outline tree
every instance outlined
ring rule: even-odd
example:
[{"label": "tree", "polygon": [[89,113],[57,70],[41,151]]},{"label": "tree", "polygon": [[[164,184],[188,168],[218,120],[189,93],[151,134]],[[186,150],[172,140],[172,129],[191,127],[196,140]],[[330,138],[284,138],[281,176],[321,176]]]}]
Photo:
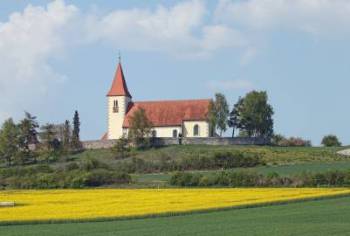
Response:
[{"label": "tree", "polygon": [[24,119],[20,121],[19,126],[20,136],[21,160],[22,164],[30,159],[34,159],[34,162],[36,162],[35,155],[30,147],[30,145],[36,145],[38,142],[38,133],[37,129],[39,128],[39,125],[37,121],[36,122],[36,117],[27,112],[25,112],[25,117]]},{"label": "tree", "polygon": [[51,161],[49,160],[56,157],[56,155],[60,148],[60,143],[58,139],[57,138],[57,133],[55,125],[47,123],[47,124],[41,127],[40,126],[41,133],[40,131],[41,147],[41,151],[40,155],[41,159],[43,159],[47,162]]},{"label": "tree", "polygon": [[130,120],[129,137],[135,146],[139,148],[148,146],[148,138],[150,137],[151,133],[152,124],[147,117],[147,116],[144,109],[140,108],[140,109],[136,110],[132,116]]},{"label": "tree", "polygon": [[217,124],[217,119],[215,107],[214,102],[211,100],[209,104],[208,113],[208,118],[210,130],[210,135],[212,138],[215,134],[215,132]]},{"label": "tree", "polygon": [[325,136],[322,140],[322,143],[321,144],[327,147],[337,147],[341,146],[341,142],[339,140],[337,136],[333,135],[329,135]]},{"label": "tree", "polygon": [[61,140],[64,151],[68,152],[70,148],[71,142],[71,138],[72,134],[71,133],[71,128],[70,123],[67,119],[64,124],[63,129],[62,140]]},{"label": "tree", "polygon": [[271,137],[273,133],[273,121],[272,117],[274,113],[272,106],[268,102],[268,97],[266,92],[252,91],[243,98],[239,98],[238,102],[235,105],[230,115],[229,124],[241,130],[246,131],[249,137]]},{"label": "tree", "polygon": [[129,146],[129,142],[127,138],[124,137],[126,136],[122,136],[121,138],[117,140],[116,144],[112,147],[112,151],[115,155],[115,158],[118,159],[123,159],[129,156],[130,150]]},{"label": "tree", "polygon": [[232,127],[232,136],[233,138],[235,134],[235,130],[238,126],[239,123],[240,125],[239,117],[240,119],[239,112],[241,111],[242,103],[243,105],[243,100],[240,96],[238,100],[238,101],[234,106],[233,110],[231,111],[229,115],[228,125],[231,129]]},{"label": "tree", "polygon": [[227,129],[227,118],[229,114],[229,110],[227,101],[224,95],[220,93],[216,93],[215,96],[215,101],[211,101],[209,105],[208,117],[209,123],[211,127],[211,136],[213,136],[217,128],[220,132],[220,136],[222,136],[222,133],[226,131]]},{"label": "tree", "polygon": [[82,145],[80,141],[80,122],[78,110],[77,112],[76,110],[73,119],[73,128],[71,142],[71,147],[75,150],[80,150],[82,147]]},{"label": "tree", "polygon": [[5,160],[8,166],[11,166],[12,164],[19,152],[19,134],[20,134],[18,126],[14,123],[12,119],[7,119],[3,124],[0,133],[0,157]]}]

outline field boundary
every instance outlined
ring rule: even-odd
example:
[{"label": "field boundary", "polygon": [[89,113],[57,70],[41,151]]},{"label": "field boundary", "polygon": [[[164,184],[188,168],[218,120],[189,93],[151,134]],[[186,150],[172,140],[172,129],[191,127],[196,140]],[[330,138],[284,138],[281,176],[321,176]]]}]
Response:
[{"label": "field boundary", "polygon": [[247,204],[236,206],[213,208],[196,210],[179,212],[167,212],[161,213],[140,215],[130,216],[108,217],[102,217],[86,219],[75,219],[53,220],[46,220],[20,221],[12,222],[6,221],[0,222],[0,226],[26,225],[47,224],[87,223],[92,222],[120,221],[131,220],[146,219],[179,216],[208,213],[221,211],[236,210],[240,210],[244,209],[274,206],[283,205],[313,201],[319,201],[323,200],[350,197],[350,193],[336,193],[331,195],[314,197],[307,197],[298,199],[286,200],[282,200],[270,202],[260,203]]}]

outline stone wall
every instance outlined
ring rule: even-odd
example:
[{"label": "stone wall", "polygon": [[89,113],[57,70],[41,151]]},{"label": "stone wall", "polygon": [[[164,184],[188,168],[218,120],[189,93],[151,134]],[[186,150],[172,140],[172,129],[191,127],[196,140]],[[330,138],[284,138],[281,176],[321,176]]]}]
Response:
[{"label": "stone wall", "polygon": [[[153,138],[153,145],[158,147],[170,145],[179,145],[180,143],[184,145],[265,145],[269,144],[269,140],[262,138],[242,138],[238,137],[232,138],[208,137],[210,138],[183,138],[180,140],[177,138]],[[111,148],[115,144],[116,140],[95,140],[91,141],[86,141],[82,142],[85,149],[96,149]]]}]

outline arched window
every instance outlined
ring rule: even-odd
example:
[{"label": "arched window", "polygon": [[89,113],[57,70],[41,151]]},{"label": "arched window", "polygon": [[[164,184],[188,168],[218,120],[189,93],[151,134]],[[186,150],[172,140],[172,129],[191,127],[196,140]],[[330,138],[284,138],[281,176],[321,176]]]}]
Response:
[{"label": "arched window", "polygon": [[178,137],[178,133],[177,129],[174,129],[173,132],[173,138],[177,138]]},{"label": "arched window", "polygon": [[113,108],[113,112],[115,113],[119,112],[118,100],[114,100]]},{"label": "arched window", "polygon": [[155,137],[157,137],[157,133],[156,130],[152,130],[152,135],[153,139]]},{"label": "arched window", "polygon": [[198,124],[195,124],[193,128],[193,136],[199,136],[199,128]]}]

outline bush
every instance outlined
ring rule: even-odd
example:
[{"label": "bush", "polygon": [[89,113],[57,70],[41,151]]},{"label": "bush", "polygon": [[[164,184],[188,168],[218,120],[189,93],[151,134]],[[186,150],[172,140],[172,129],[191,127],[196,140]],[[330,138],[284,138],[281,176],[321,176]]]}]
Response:
[{"label": "bush", "polygon": [[170,180],[170,184],[174,185],[183,186],[199,186],[202,175],[198,174],[194,174],[183,172],[177,172],[172,176]]},{"label": "bush", "polygon": [[220,171],[211,176],[205,176],[196,173],[182,172],[177,172],[171,177],[170,182],[171,185],[180,186],[218,186],[241,187],[308,187],[331,186],[350,186],[350,171],[331,171],[323,173],[314,173],[306,172],[290,177],[282,177],[275,173],[270,173],[266,176],[252,171],[241,171],[237,172],[227,171]]},{"label": "bush", "polygon": [[97,186],[115,184],[115,183],[120,184],[130,183],[131,179],[130,175],[123,173],[116,173],[102,169],[98,169],[93,171],[88,174],[85,183],[86,186]]},{"label": "bush", "polygon": [[311,141],[309,140],[305,140],[299,137],[293,137],[287,138],[282,135],[277,135],[274,135],[271,140],[271,144],[275,146],[288,147],[311,147],[312,145]]},{"label": "bush", "polygon": [[326,136],[322,139],[322,140],[321,144],[327,147],[337,147],[341,146],[341,142],[339,140],[337,136],[333,135],[328,135]]},{"label": "bush", "polygon": [[80,169],[86,171],[90,171],[99,168],[108,168],[108,166],[104,163],[94,158],[89,157],[80,162]]}]

